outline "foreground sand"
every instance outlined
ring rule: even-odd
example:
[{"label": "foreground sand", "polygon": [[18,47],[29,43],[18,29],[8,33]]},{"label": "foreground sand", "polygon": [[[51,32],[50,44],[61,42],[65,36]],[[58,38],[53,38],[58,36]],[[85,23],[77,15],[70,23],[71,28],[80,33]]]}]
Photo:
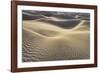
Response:
[{"label": "foreground sand", "polygon": [[68,60],[85,59],[89,59],[90,55],[89,50],[90,52],[89,47],[90,49],[89,44],[89,28],[86,24],[86,21],[83,20],[82,22],[75,27],[71,29],[66,29],[53,25],[52,24],[33,20],[33,21],[31,20],[27,20],[29,21],[23,21],[23,45],[22,43],[23,51],[22,56],[23,56],[22,58],[24,62],[35,61],[42,61],[59,60]]}]

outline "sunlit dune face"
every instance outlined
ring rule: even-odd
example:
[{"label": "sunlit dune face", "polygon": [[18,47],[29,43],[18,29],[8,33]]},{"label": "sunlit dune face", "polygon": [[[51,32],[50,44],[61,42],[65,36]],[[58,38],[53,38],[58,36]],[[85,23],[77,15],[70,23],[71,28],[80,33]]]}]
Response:
[{"label": "sunlit dune face", "polygon": [[[88,30],[90,29],[85,25],[85,21],[83,21],[78,25],[77,26],[71,29],[64,29],[60,27],[58,27],[51,24],[50,23],[39,22],[39,21],[25,21],[23,22],[24,25],[23,25],[23,29],[26,29],[30,31],[34,31],[34,32],[37,32],[39,34],[44,36],[47,36],[47,37],[60,36],[60,35],[67,35],[68,34],[84,33],[84,32],[89,32]],[[80,30],[83,30],[83,31]],[[83,32],[83,31],[85,31]],[[34,27],[35,26],[35,27]],[[37,27],[38,27],[38,28]],[[49,27],[49,28],[48,28]]]},{"label": "sunlit dune face", "polygon": [[[23,32],[22,36],[23,34],[22,40],[23,38],[22,42],[23,41],[22,45],[23,51],[22,56],[23,62],[27,62],[42,61],[46,61],[63,60],[70,60],[85,59],[89,59],[90,57],[90,49],[88,48],[90,48],[89,44],[90,46],[90,42],[89,38],[90,40],[89,34],[90,36],[89,27],[89,22],[86,20],[82,20],[77,24],[75,24],[75,26],[71,26],[70,24],[66,27],[72,27],[70,28],[63,28],[63,27],[50,22],[48,21],[53,21],[58,23],[60,20],[65,22],[67,20],[63,20],[59,18],[60,19],[57,19],[53,17],[49,18],[48,16],[49,19],[44,21],[44,17],[43,19],[41,18],[33,20],[23,20]],[[64,23],[64,27],[66,24],[67,23]],[[46,16],[45,18],[47,18]],[[74,22],[72,23],[74,24]]]}]

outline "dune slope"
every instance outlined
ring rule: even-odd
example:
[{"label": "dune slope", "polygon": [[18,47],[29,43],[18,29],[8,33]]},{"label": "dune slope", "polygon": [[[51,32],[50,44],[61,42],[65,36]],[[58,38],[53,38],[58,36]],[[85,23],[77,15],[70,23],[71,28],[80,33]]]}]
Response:
[{"label": "dune slope", "polygon": [[23,50],[22,56],[23,62],[40,61],[46,61],[63,60],[68,60],[85,59],[89,59],[90,55],[90,51],[89,47],[90,49],[89,43],[90,45],[89,34],[89,27],[85,24],[89,24],[85,21],[82,21],[75,27],[71,29],[66,29],[59,27],[55,25],[50,24],[50,23],[38,21],[32,20],[26,20],[28,21],[23,21],[23,37],[22,41],[23,39],[22,49],[23,47],[22,52]]}]

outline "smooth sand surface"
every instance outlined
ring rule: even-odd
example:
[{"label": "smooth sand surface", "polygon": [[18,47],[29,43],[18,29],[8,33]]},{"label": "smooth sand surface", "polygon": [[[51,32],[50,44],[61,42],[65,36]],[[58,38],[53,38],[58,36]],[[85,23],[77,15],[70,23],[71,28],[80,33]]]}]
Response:
[{"label": "smooth sand surface", "polygon": [[24,21],[23,22],[23,42],[22,46],[23,50],[22,56],[23,62],[45,61],[63,60],[70,60],[85,59],[89,59],[90,55],[90,42],[89,37],[90,39],[89,35],[90,33],[89,31],[89,27],[87,25],[88,23],[84,20],[83,20],[76,26],[71,29],[65,29],[61,27],[54,25],[50,24],[52,23],[43,22],[35,20],[26,20]]}]

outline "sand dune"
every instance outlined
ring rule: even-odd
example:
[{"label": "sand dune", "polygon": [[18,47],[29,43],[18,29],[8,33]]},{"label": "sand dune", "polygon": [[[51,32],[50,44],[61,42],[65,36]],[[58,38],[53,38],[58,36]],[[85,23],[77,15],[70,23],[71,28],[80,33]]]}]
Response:
[{"label": "sand dune", "polygon": [[87,25],[88,22],[84,20],[82,21],[76,26],[71,29],[65,29],[61,27],[54,25],[50,24],[50,23],[38,21],[32,20],[26,20],[28,21],[23,21],[23,42],[22,47],[23,53],[22,53],[23,62],[36,61],[40,61],[61,60],[84,59],[89,59],[90,54],[89,51],[90,51],[89,48],[89,27]]},{"label": "sand dune", "polygon": [[[40,21],[49,23],[53,25],[59,25],[60,27],[67,28],[68,29],[69,27],[69,29],[73,27],[74,27],[82,21],[79,19],[61,19],[54,17],[50,17],[48,18],[40,19]],[[70,24],[72,25],[69,25]]]},{"label": "sand dune", "polygon": [[32,20],[41,18],[45,18],[47,16],[42,15],[39,15],[35,14],[35,15],[25,12],[21,13],[23,14],[23,19],[26,20]]}]

